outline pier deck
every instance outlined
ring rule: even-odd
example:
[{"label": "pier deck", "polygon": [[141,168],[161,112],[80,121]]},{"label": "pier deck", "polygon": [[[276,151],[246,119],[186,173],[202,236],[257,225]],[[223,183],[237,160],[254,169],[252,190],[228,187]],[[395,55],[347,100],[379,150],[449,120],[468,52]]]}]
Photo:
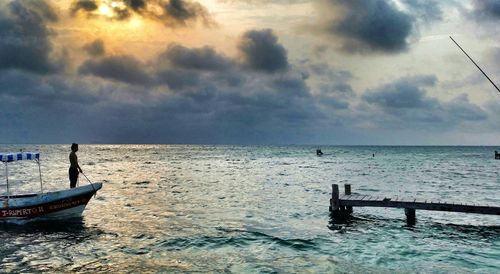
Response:
[{"label": "pier deck", "polygon": [[392,197],[379,197],[367,195],[358,195],[360,194],[351,195],[351,186],[347,184],[345,187],[345,195],[339,195],[339,189],[337,184],[332,184],[332,198],[330,202],[330,211],[337,216],[342,216],[351,215],[353,207],[376,207],[399,208],[405,209],[407,220],[409,224],[414,224],[416,220],[415,213],[415,209],[422,210],[444,211],[453,212],[472,213],[479,214],[500,215],[500,206],[488,205],[480,205],[472,203],[459,203],[436,201],[421,199],[415,199]]}]

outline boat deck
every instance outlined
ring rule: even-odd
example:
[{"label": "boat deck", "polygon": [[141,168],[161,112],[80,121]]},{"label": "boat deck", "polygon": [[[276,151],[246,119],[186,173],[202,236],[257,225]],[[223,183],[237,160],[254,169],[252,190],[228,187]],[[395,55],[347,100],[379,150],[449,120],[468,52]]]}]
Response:
[{"label": "boat deck", "polygon": [[0,195],[0,199],[7,199],[22,198],[33,197],[38,195],[40,194],[35,193],[32,193],[28,194],[19,194],[7,196],[8,195]]}]

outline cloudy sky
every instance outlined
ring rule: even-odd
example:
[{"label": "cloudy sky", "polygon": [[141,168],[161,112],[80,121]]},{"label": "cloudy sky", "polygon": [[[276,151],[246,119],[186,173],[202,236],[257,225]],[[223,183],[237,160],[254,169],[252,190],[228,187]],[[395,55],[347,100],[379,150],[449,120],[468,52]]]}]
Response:
[{"label": "cloudy sky", "polygon": [[500,145],[500,95],[447,36],[453,36],[496,82],[500,85],[500,0],[158,0],[34,0],[0,1],[0,143],[187,143],[232,144],[307,144]]}]

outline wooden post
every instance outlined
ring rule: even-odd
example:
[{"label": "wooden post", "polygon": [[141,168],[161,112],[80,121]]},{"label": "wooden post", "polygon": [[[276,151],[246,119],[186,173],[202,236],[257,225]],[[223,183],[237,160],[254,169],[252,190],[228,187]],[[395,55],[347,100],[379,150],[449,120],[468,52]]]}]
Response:
[{"label": "wooden post", "polygon": [[332,212],[337,211],[339,211],[339,189],[338,184],[332,184],[332,193],[331,206],[331,210]]},{"label": "wooden post", "polygon": [[407,218],[407,224],[408,226],[412,226],[415,225],[416,221],[416,210],[414,209],[409,208],[405,208],[405,214]]},{"label": "wooden post", "polygon": [[36,160],[37,163],[39,168],[40,185],[41,189],[40,193],[43,193],[43,185],[42,180],[41,169],[41,165],[39,160]]},{"label": "wooden post", "polygon": [[[344,187],[345,191],[345,195],[351,195],[351,185],[349,184],[345,184]],[[354,211],[353,210],[352,206],[346,206],[346,209],[349,215],[350,214]]]},{"label": "wooden post", "polygon": [[11,198],[10,197],[9,183],[8,178],[8,167],[7,162],[5,162],[6,178],[7,194],[7,199]]}]

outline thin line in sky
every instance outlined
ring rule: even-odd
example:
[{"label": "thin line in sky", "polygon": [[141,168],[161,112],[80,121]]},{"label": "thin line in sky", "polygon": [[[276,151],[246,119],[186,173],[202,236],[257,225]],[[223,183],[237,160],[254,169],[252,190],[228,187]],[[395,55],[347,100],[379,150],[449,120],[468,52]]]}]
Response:
[{"label": "thin line in sky", "polygon": [[460,49],[470,60],[481,72],[490,82],[496,89],[499,93],[500,91],[500,90],[496,85],[487,75],[479,66],[465,51],[450,35],[449,37]]}]

